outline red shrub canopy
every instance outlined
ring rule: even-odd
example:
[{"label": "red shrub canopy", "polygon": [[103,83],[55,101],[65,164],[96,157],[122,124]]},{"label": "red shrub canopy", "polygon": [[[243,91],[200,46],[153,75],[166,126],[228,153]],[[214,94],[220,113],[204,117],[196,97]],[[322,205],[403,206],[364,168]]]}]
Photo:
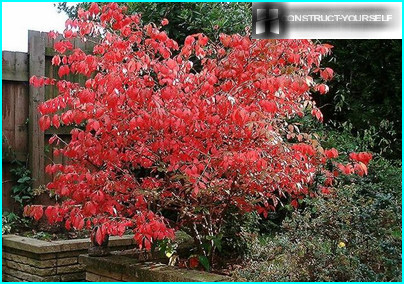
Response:
[{"label": "red shrub canopy", "polygon": [[[136,239],[140,245],[149,248],[155,239],[174,238],[173,229],[205,224],[206,234],[219,231],[223,221],[223,215],[230,206],[239,208],[241,212],[257,211],[266,217],[268,211],[276,210],[282,200],[297,206],[299,198],[317,192],[318,188],[314,183],[315,176],[321,174],[328,177],[320,189],[328,193],[336,173],[325,170],[326,160],[338,158],[338,151],[332,149],[324,152],[314,134],[301,132],[298,124],[288,123],[296,116],[312,115],[321,121],[323,116],[310,96],[310,91],[328,92],[328,87],[323,83],[333,77],[332,69],[320,67],[320,59],[330,52],[331,46],[314,44],[311,40],[251,40],[249,36],[221,35],[219,44],[211,42],[202,34],[189,35],[181,47],[153,24],[142,26],[138,15],[125,15],[125,9],[113,4],[104,5],[101,12],[96,3],[87,11],[79,10],[79,20],[68,20],[63,39],[55,44],[56,55],[51,62],[59,68],[59,77],[74,73],[89,77],[84,86],[68,81],[33,77],[30,82],[39,88],[44,84],[57,85],[59,96],[40,105],[39,110],[43,116],[39,122],[42,130],[63,125],[78,125],[71,133],[71,141],[66,144],[56,135],[49,141],[60,146],[54,153],[70,158],[68,165],[53,164],[45,168],[49,174],[58,174],[47,187],[63,198],[61,203],[47,208],[45,214],[50,222],[66,220],[66,228],[81,229],[85,227],[100,226],[97,240],[100,244],[104,234],[122,235],[127,227],[134,229]],[[349,173],[366,171],[368,156],[359,154],[351,157],[355,162],[339,166],[340,172]],[[91,55],[73,47],[72,40],[77,37],[85,40],[98,39]],[[175,223],[169,225],[160,212],[165,209],[177,212]],[[30,206],[26,213],[35,217],[43,216]]]}]

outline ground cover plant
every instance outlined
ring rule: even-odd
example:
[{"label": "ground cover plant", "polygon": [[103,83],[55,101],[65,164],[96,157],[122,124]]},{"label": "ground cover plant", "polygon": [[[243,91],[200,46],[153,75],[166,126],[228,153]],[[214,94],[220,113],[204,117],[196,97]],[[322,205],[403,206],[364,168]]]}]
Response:
[{"label": "ground cover plant", "polygon": [[233,270],[233,277],[238,280],[259,281],[401,281],[402,275],[401,244],[402,238],[401,221],[401,165],[379,157],[370,163],[369,174],[364,178],[351,177],[346,180],[341,180],[337,191],[332,195],[309,199],[305,199],[305,208],[295,212],[283,221],[281,227],[275,235],[262,235],[248,242],[243,265]]}]

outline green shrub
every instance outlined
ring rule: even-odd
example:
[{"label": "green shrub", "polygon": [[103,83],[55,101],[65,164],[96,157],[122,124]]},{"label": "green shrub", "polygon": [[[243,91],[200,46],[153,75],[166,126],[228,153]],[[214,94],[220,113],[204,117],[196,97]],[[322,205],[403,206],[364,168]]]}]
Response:
[{"label": "green shrub", "polygon": [[273,238],[264,238],[250,244],[250,253],[245,268],[239,270],[234,273],[235,279],[245,279],[249,281],[401,281],[401,166],[382,158],[377,158],[370,165],[369,175],[363,179],[353,178],[340,185],[340,189],[331,197],[323,197],[307,200],[305,208],[301,211],[294,212],[291,218],[287,218],[282,225],[282,231]]},{"label": "green shrub", "polygon": [[21,217],[16,214],[12,212],[10,212],[6,211],[2,213],[2,234],[8,234],[17,232],[28,228],[30,221],[29,219],[22,217]]},{"label": "green shrub", "polygon": [[230,211],[226,214],[224,222],[222,245],[222,256],[228,258],[232,258],[236,256],[243,256],[247,252],[249,248],[248,244],[254,241],[257,236],[259,232],[259,225],[261,218],[256,212],[248,213],[243,215],[237,214],[237,210],[238,209],[234,208],[235,213],[234,214]]}]

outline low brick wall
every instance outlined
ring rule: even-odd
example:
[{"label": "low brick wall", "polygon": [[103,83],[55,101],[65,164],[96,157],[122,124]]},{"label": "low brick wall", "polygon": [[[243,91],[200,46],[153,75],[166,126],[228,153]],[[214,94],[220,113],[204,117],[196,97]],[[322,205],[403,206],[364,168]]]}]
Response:
[{"label": "low brick wall", "polygon": [[[53,281],[57,282],[80,281],[85,281],[85,273],[83,265],[79,264],[78,258],[80,254],[86,254],[91,244],[89,239],[64,240],[48,242],[30,238],[13,235],[5,235],[2,239],[3,244],[2,257],[2,280],[9,282],[21,282],[25,281],[34,282],[40,282]],[[110,237],[109,246],[111,250],[123,250],[136,247],[133,236],[123,236],[122,238],[118,237]]]},{"label": "low brick wall", "polygon": [[105,257],[91,257],[87,255],[80,255],[79,260],[80,264],[85,265],[86,277],[86,282],[228,282],[233,280],[229,277],[197,270],[189,270],[171,266],[164,264],[164,260],[141,261],[138,253],[128,254],[116,252],[109,256]]}]

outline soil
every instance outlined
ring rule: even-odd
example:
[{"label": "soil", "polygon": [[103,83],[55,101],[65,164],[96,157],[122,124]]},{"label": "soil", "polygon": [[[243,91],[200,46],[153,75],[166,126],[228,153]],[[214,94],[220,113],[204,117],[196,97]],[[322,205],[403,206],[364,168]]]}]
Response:
[{"label": "soil", "polygon": [[51,232],[41,231],[32,230],[28,231],[25,231],[16,233],[16,235],[33,238],[45,241],[50,241],[63,240],[74,239],[89,238],[91,232],[87,231],[73,232]]}]

